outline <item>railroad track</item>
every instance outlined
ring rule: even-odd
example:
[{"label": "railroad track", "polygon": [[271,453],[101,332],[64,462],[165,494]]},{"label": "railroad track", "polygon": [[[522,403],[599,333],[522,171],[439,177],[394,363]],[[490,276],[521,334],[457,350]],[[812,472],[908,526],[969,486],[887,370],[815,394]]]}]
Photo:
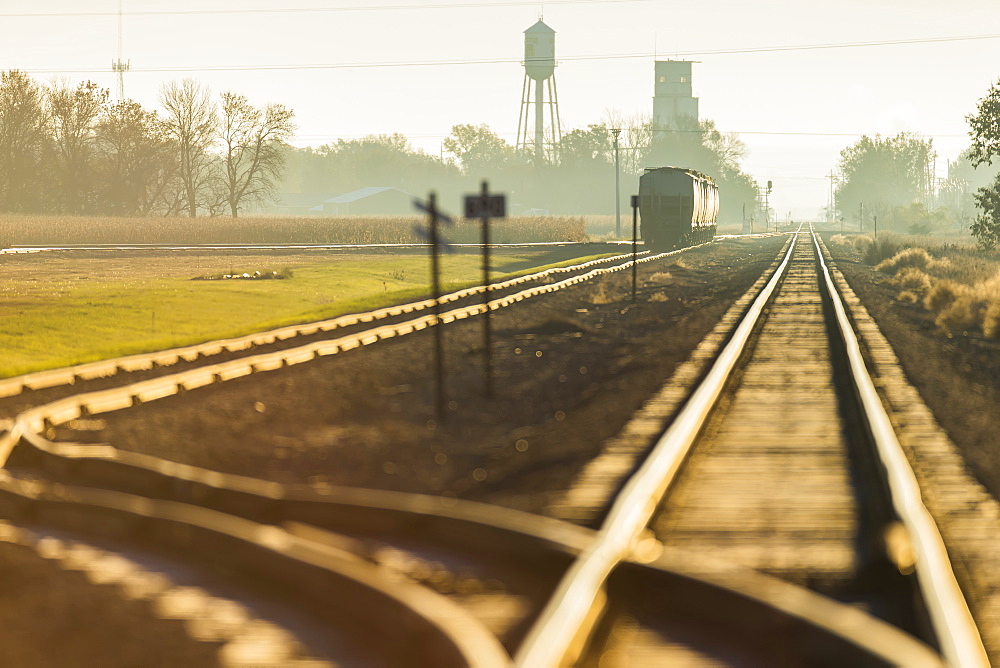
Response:
[{"label": "railroad track", "polygon": [[[983,644],[953,572],[938,530],[921,502],[919,490],[866,369],[853,330],[813,236],[799,232],[780,269],[757,298],[706,375],[613,502],[592,543],[571,567],[515,657],[520,665],[541,666],[591,660],[605,652],[653,653],[673,636],[644,601],[608,599],[607,588],[623,558],[645,544],[647,551],[665,545],[727,564],[769,573],[857,604],[937,647],[950,665],[989,665]],[[735,650],[688,632],[695,640],[667,642],[669,655],[690,660],[722,659]],[[808,654],[783,658],[809,664],[822,659]],[[889,658],[889,663],[915,666],[916,655],[904,661]],[[597,630],[598,609],[611,614]]]},{"label": "railroad track", "polygon": [[[351,623],[316,601],[316,580],[330,591],[349,590],[354,623],[384,636],[408,637],[427,653],[406,657],[446,665],[554,665],[574,661],[589,663],[616,652],[644,656],[655,662],[670,658],[849,665],[939,665],[935,644],[954,665],[986,665],[971,618],[947,569],[923,511],[895,492],[909,483],[889,445],[879,444],[880,455],[861,455],[842,443],[824,443],[822,453],[787,440],[799,428],[763,421],[783,439],[760,438],[761,421],[720,416],[754,412],[752,402],[777,389],[764,364],[776,362],[771,335],[813,327],[808,339],[807,367],[828,367],[801,374],[815,415],[801,432],[822,440],[844,428],[836,420],[846,396],[818,398],[815,393],[832,385],[815,379],[845,365],[843,352],[827,352],[827,309],[837,312],[836,292],[821,296],[812,241],[803,232],[745,314],[712,370],[677,415],[658,415],[672,424],[625,485],[596,531],[551,519],[471,503],[402,494],[282,485],[208,471],[102,446],[56,443],[47,438],[55,426],[187,388],[273,367],[274,359],[257,356],[186,372],[107,391],[64,398],[21,414],[7,438],[9,473],[0,478],[0,508],[18,523],[41,522],[118,538],[137,535],[158,550],[200,552],[249,578],[273,578],[274,571],[290,573],[281,584],[334,624]],[[698,484],[714,480],[711,468],[718,461],[725,473],[779,471],[785,487],[733,481],[724,484],[748,493],[779,490],[772,498],[720,498],[718,491],[698,492]],[[871,484],[884,465],[890,471],[882,486],[895,494],[869,518],[857,508],[881,493],[853,497],[847,488]],[[330,349],[311,344],[277,359],[302,362]],[[892,589],[866,587],[866,574],[894,571]],[[789,475],[788,462],[802,455],[796,471],[823,476],[817,485]],[[824,492],[815,503],[794,495],[791,485]],[[807,509],[824,518],[822,536],[800,534],[814,524]],[[402,592],[384,589],[387,572],[403,579]],[[783,643],[760,643],[760,636],[778,632]],[[916,592],[922,601],[917,607],[900,602]],[[762,452],[740,450],[750,442],[763,443]],[[369,331],[358,342],[379,340],[381,332]],[[408,618],[403,631],[384,622]],[[693,527],[684,527],[694,512],[703,513]],[[868,409],[858,409],[853,420],[867,420]],[[747,508],[757,509],[758,522],[749,522]],[[734,421],[753,432],[729,430]],[[877,417],[869,429],[884,433]],[[777,466],[758,459],[779,456]],[[831,549],[813,549],[822,539]]]},{"label": "railroad track", "polygon": [[[118,386],[139,379],[168,375],[178,368],[210,367],[213,359],[234,358],[267,352],[292,351],[269,359],[267,363],[290,364],[330,347],[325,345],[306,349],[305,342],[329,341],[332,335],[356,333],[361,334],[334,347],[365,345],[378,339],[424,328],[435,322],[433,316],[415,320],[409,316],[431,310],[435,300],[425,299],[414,302],[241,336],[150,353],[132,355],[51,370],[31,373],[0,380],[0,399],[52,388],[63,388],[60,392],[46,394],[33,403],[42,403],[60,395],[77,395],[87,391],[84,383],[121,375],[134,374],[125,380],[113,378],[111,382],[95,384]],[[490,310],[505,307],[522,300],[566,288],[605,274],[623,270],[631,266],[631,253],[628,253],[532,273],[495,283],[490,286]],[[444,324],[482,312],[481,296],[487,290],[482,286],[474,286],[442,295],[438,302],[450,309],[441,316]],[[651,254],[643,250],[639,255],[639,262],[646,262],[679,252]],[[224,368],[217,366],[212,372],[226,373],[233,365]]]},{"label": "railroad track", "polygon": [[[425,301],[234,339],[147,355],[132,356],[0,381],[0,394],[35,405],[19,414],[2,435],[5,459],[22,435],[37,436],[38,427],[75,422],[125,404],[140,403],[251,373],[307,361],[321,355],[333,354],[434,325],[435,316],[411,317],[429,309],[433,302]],[[173,551],[179,547],[170,540],[178,525],[191,525],[187,532],[218,526],[218,519],[196,508],[185,510],[189,518],[177,523],[175,505],[185,494],[164,493],[159,500],[149,501],[154,490],[138,490],[138,494],[108,497],[107,489],[129,487],[74,474],[63,479],[103,488],[99,490],[73,487],[69,500],[52,504],[68,487],[32,476],[5,479],[8,515],[29,521],[42,512],[50,522],[60,526],[60,512],[78,520],[65,523],[78,529],[88,526],[97,535],[109,524],[114,525],[129,517],[127,521],[167,528],[146,531],[164,533],[155,549]],[[480,286],[445,295],[441,301],[454,306],[440,318],[445,323],[514,304],[525,299],[553,292],[631,266],[631,254],[553,269],[495,284],[491,289],[488,307],[477,302],[484,291]],[[232,517],[266,519],[272,515],[266,506],[276,493],[273,485],[236,479],[233,489],[248,491],[237,504],[251,507],[251,513],[233,509]],[[250,531],[222,530],[223,540],[238,541],[238,553],[255,549],[251,534],[261,532],[260,527]],[[453,641],[467,635],[450,630],[447,624],[438,628],[437,652],[454,653]],[[160,461],[152,467],[163,469],[174,487],[179,469]],[[487,645],[460,655],[489,657],[496,652]],[[77,450],[85,459],[102,456],[100,447]],[[387,617],[400,618],[399,611],[382,609],[370,623]],[[210,472],[194,472],[196,481],[220,479]],[[144,478],[134,470],[126,476],[131,484]],[[230,353],[234,358],[220,364],[212,358]],[[340,566],[335,564],[328,568],[344,581]],[[640,263],[665,256],[643,254]],[[113,386],[107,390],[86,391],[100,384]],[[129,455],[122,453],[105,459],[105,464]],[[136,383],[136,371],[150,377]],[[291,537],[298,541],[315,542],[315,534],[306,539]],[[88,521],[78,522],[82,506]],[[274,352],[260,352],[260,348],[271,345]],[[40,416],[41,424],[28,424]],[[264,571],[282,566],[272,563]],[[223,491],[227,504],[232,496]],[[341,335],[331,340],[329,332]],[[293,514],[286,521],[300,519]],[[457,626],[469,626],[468,619]]]},{"label": "railroad track", "polygon": [[[46,253],[88,252],[111,253],[151,253],[248,252],[252,253],[265,251],[300,252],[413,251],[426,252],[429,247],[427,243],[353,244],[304,244],[73,244],[51,245],[13,245],[0,249],[0,254],[16,255]],[[539,249],[571,247],[601,249],[622,247],[626,242],[526,242],[490,244],[494,247],[505,249]],[[459,244],[449,244],[456,249],[475,251],[482,247],[478,244]]]}]

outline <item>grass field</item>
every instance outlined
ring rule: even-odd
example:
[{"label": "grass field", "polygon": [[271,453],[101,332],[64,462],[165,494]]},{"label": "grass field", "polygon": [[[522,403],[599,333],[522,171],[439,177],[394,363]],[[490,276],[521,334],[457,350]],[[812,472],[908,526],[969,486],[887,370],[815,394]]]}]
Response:
[{"label": "grass field", "polygon": [[[227,337],[374,308],[428,294],[429,262],[425,255],[228,255],[212,256],[179,254],[148,256],[79,256],[7,255],[0,257],[0,311],[5,325],[0,329],[0,377],[60,366]],[[494,277],[512,275],[568,261],[570,250],[513,252],[494,258]],[[443,284],[452,289],[480,282],[480,257],[472,253],[442,256]],[[192,280],[206,275],[290,269],[293,277],[282,280]]]}]

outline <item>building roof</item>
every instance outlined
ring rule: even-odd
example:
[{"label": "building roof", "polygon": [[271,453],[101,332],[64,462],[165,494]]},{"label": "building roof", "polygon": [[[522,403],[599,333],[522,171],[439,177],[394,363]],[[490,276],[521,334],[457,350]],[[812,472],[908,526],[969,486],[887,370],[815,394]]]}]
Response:
[{"label": "building roof", "polygon": [[405,195],[413,197],[409,193],[393,187],[364,187],[336,197],[325,199],[323,203],[333,203],[337,204],[354,202],[388,191],[397,191]]},{"label": "building roof", "polygon": [[552,34],[556,32],[540,19],[534,24],[523,32],[526,34],[539,33],[547,33]]},{"label": "building roof", "polygon": [[329,198],[333,193],[326,192],[324,193],[280,193],[273,206],[280,207],[310,207]]}]

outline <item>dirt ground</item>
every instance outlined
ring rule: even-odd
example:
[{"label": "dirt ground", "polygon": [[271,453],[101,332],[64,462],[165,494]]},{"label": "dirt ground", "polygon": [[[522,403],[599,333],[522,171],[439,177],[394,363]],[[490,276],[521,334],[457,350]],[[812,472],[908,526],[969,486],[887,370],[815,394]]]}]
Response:
[{"label": "dirt ground", "polygon": [[0,542],[0,624],[3,640],[0,644],[0,665],[27,668],[44,668],[54,666],[217,666],[217,644],[191,642],[181,621],[157,618],[148,602],[125,599],[111,586],[93,586],[81,572],[60,569],[39,558],[31,548]]},{"label": "dirt ground", "polygon": [[425,331],[290,368],[248,377],[109,415],[104,439],[116,446],[218,470],[288,482],[326,483],[456,496],[542,513],[553,494],[568,487],[579,469],[688,355],[728,308],[774,260],[785,238],[730,239],[640,266],[637,303],[631,303],[631,273],[623,272],[495,312],[493,319],[494,398],[484,398],[480,316],[444,327],[446,414],[440,421],[434,411],[433,331]]},{"label": "dirt ground", "polygon": [[1000,340],[984,338],[975,332],[965,332],[950,336],[934,323],[934,316],[920,305],[898,301],[900,288],[889,283],[890,277],[863,263],[859,254],[848,246],[828,244],[835,261],[896,352],[907,376],[961,452],[973,473],[995,498],[1000,498],[1000,458],[997,420],[1000,415]]}]

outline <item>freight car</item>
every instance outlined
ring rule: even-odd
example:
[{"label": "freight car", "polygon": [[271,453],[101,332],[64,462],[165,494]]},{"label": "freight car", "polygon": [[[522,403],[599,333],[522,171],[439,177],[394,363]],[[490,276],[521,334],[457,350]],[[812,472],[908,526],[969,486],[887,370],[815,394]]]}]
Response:
[{"label": "freight car", "polygon": [[693,170],[673,167],[647,168],[639,180],[639,210],[641,221],[641,238],[648,247],[667,248],[710,241],[715,234],[719,204],[718,188],[713,178]]}]

